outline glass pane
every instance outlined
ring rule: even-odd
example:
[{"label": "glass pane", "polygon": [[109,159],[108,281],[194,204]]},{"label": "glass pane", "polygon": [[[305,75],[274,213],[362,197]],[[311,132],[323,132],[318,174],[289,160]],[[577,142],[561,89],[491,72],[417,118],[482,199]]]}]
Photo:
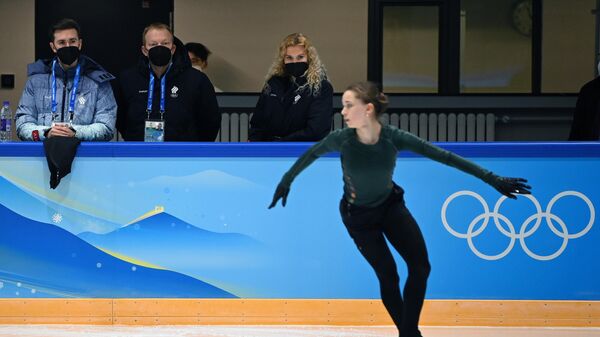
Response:
[{"label": "glass pane", "polygon": [[383,88],[386,93],[438,93],[438,71],[439,9],[435,6],[385,6],[383,16]]},{"label": "glass pane", "polygon": [[531,79],[532,47],[531,29],[532,25],[531,10],[531,0],[461,0],[461,24],[460,81],[461,93],[531,93]]},{"label": "glass pane", "polygon": [[596,6],[596,0],[581,0],[575,1],[553,0],[543,0],[543,7],[542,76],[542,92],[549,93],[577,93],[581,86],[595,77],[596,68],[594,55],[595,49],[595,16],[591,12]]}]

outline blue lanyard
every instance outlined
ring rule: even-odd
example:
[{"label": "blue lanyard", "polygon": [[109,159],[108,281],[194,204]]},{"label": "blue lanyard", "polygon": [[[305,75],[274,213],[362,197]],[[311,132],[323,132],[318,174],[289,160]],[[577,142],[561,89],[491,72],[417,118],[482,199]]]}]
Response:
[{"label": "blue lanyard", "polygon": [[[80,70],[81,66],[79,62],[76,68],[73,84],[72,90],[71,91],[68,110],[69,114],[69,122],[72,121],[73,116],[74,112],[75,101],[78,87],[80,79]],[[56,78],[55,71],[56,59],[54,59],[52,63],[52,96],[51,109],[53,116],[53,118],[55,114],[57,109],[56,90],[57,92],[56,83]],[[65,77],[64,81],[67,82],[66,71],[65,72]],[[62,123],[65,120],[61,120]]]},{"label": "blue lanyard", "polygon": [[[150,115],[152,111],[153,101],[153,93],[155,77],[151,68],[149,64],[149,71],[150,75],[148,91],[147,106],[147,119],[150,119]],[[168,67],[166,71],[163,75],[161,79],[160,105],[161,120],[163,120],[163,116],[165,112],[165,102],[166,80],[167,74],[171,68],[172,62]]]}]

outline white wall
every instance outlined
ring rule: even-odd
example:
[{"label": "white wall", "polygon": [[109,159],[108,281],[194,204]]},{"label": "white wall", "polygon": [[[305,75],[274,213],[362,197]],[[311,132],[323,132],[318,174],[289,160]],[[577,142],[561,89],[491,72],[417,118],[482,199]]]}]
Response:
[{"label": "white wall", "polygon": [[349,83],[360,80],[366,80],[367,60],[368,0],[306,0],[302,1],[290,0],[175,0],[174,18],[176,35],[184,42],[200,42],[206,45],[213,53],[210,58],[207,73],[216,86],[225,91],[252,92],[260,91],[264,82],[264,78],[276,54],[278,45],[285,36],[294,32],[302,32],[312,40],[328,70],[328,74],[336,92],[342,91]]},{"label": "white wall", "polygon": [[0,89],[0,100],[9,100],[14,113],[27,78],[27,64],[33,62],[35,57],[34,46],[34,0],[0,0],[0,44],[2,48],[0,50],[0,73],[5,74],[15,74],[15,89]]}]

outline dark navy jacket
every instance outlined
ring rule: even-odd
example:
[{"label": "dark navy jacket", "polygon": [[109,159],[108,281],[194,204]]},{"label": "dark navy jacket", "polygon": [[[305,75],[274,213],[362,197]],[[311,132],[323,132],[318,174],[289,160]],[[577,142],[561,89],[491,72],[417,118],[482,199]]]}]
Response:
[{"label": "dark navy jacket", "polygon": [[260,97],[253,115],[249,132],[249,141],[318,141],[325,137],[331,130],[333,110],[333,88],[327,80],[322,81],[320,91],[313,95],[308,88],[298,91],[299,86],[305,83],[306,79],[300,79],[300,83],[293,82],[290,77],[283,77],[273,76],[268,82]]},{"label": "dark navy jacket", "polygon": [[[193,68],[186,51],[181,41],[175,38],[176,51],[173,57],[171,69],[166,75],[165,110],[164,118],[165,122],[164,141],[214,141],[220,128],[221,118],[213,85],[205,74]],[[118,105],[117,122],[117,129],[126,141],[143,141],[147,107],[148,90],[150,69],[147,57],[142,57],[136,66],[124,72],[119,76],[117,87],[115,91]],[[156,78],[154,83],[152,112],[150,119],[160,119],[160,79]]]}]

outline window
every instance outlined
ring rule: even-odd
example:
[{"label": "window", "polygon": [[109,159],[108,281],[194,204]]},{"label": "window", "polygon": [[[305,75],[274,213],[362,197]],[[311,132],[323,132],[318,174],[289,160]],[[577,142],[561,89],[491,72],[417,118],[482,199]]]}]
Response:
[{"label": "window", "polygon": [[382,83],[386,92],[403,93],[431,93],[443,95],[476,94],[526,94],[530,95],[576,93],[582,85],[594,78],[600,55],[599,41],[598,0],[564,1],[560,0],[369,0],[368,79]]},{"label": "window", "polygon": [[542,11],[543,26],[542,43],[542,75],[541,90],[545,93],[576,93],[584,83],[594,78],[596,73],[595,54],[595,15],[591,12],[596,6],[596,0],[565,1],[561,0],[544,0]]},{"label": "window", "polygon": [[521,0],[516,2],[512,0],[461,0],[460,57],[460,93],[531,93],[532,87],[532,0]]},{"label": "window", "polygon": [[438,53],[439,39],[439,8],[435,6],[385,6],[383,14],[383,48],[382,81],[384,91],[390,93],[438,93],[438,69],[439,57]]}]

